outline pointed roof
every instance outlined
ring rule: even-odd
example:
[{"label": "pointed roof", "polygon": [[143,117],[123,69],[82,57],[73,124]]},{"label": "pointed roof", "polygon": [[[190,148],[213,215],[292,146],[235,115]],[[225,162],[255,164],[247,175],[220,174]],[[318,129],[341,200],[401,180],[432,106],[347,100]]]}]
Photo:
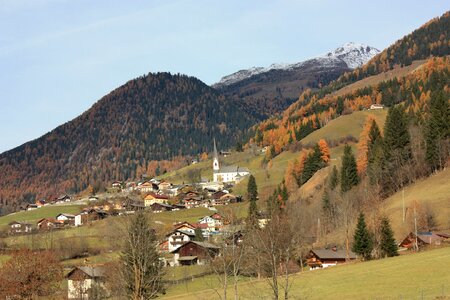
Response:
[{"label": "pointed roof", "polygon": [[213,152],[213,159],[218,159],[218,154],[216,144],[215,138],[213,138],[214,147]]}]

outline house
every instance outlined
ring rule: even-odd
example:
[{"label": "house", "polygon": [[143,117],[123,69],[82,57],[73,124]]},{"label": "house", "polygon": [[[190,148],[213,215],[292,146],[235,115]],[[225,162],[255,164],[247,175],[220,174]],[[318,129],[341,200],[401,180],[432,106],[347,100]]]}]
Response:
[{"label": "house", "polygon": [[201,224],[205,224],[207,225],[206,229],[210,232],[218,232],[223,225],[221,214],[216,213],[210,216],[206,216],[200,219],[198,223]]},{"label": "house", "polygon": [[73,269],[68,273],[66,277],[68,281],[68,299],[97,299],[95,296],[99,294],[99,289],[102,290],[102,295],[106,290],[104,283],[105,271],[102,267],[82,266]]},{"label": "house", "polygon": [[64,221],[60,221],[52,218],[46,218],[39,220],[37,223],[37,229],[40,230],[49,230],[61,228],[64,226]]},{"label": "house", "polygon": [[308,266],[312,269],[319,268],[324,268],[335,265],[345,263],[350,260],[356,260],[356,254],[351,251],[348,252],[348,256],[346,250],[340,250],[335,247],[331,249],[323,249],[311,250],[307,256],[307,262]]},{"label": "house", "polygon": [[[440,245],[441,243],[444,239],[441,235],[436,234],[432,232],[418,232],[417,235],[417,247],[421,247],[427,245]],[[414,249],[416,242],[416,235],[412,232],[410,232],[403,240],[399,245],[399,247],[410,249]]]},{"label": "house", "polygon": [[174,255],[173,265],[191,265],[195,264],[202,265],[219,255],[220,248],[217,246],[207,242],[189,241],[175,249],[171,251]]},{"label": "house", "polygon": [[231,233],[225,240],[225,244],[228,246],[233,246],[231,245],[237,246],[242,244],[244,236],[244,234],[242,230],[238,230],[238,231]]},{"label": "house", "polygon": [[146,206],[150,206],[155,203],[160,203],[167,204],[169,199],[168,196],[156,194],[154,193],[149,193],[144,199],[144,205]]},{"label": "house", "polygon": [[267,213],[260,211],[257,214],[258,224],[259,228],[264,228],[270,220],[270,216]]},{"label": "house", "polygon": [[157,213],[165,211],[171,211],[175,208],[173,206],[168,204],[162,203],[152,203],[154,204],[150,205],[150,209],[155,213]]},{"label": "house", "polygon": [[28,211],[38,209],[36,208],[40,208],[35,204],[27,204],[26,206],[26,210]]},{"label": "house", "polygon": [[185,243],[190,241],[191,240],[195,237],[195,233],[192,229],[192,231],[186,231],[181,229],[177,229],[167,235],[168,243],[168,249],[170,253]]},{"label": "house", "polygon": [[[237,197],[232,194],[228,193],[225,193],[221,191],[212,195],[212,201],[213,205],[226,205],[232,203],[236,203],[237,201]],[[217,196],[218,193],[223,194],[218,197]]]},{"label": "house", "polygon": [[73,226],[75,225],[75,215],[71,214],[61,213],[56,216],[56,220],[61,221],[62,221],[66,224]]},{"label": "house", "polygon": [[83,216],[81,213],[76,215],[75,214],[74,223],[73,225],[76,226],[81,226],[83,223]]},{"label": "house", "polygon": [[160,182],[158,186],[159,190],[168,190],[172,188],[172,183],[167,182],[163,181],[161,182]]},{"label": "house", "polygon": [[201,198],[203,197],[185,197],[183,200],[184,206],[188,209],[203,206],[208,206],[206,202]]},{"label": "house", "polygon": [[187,222],[180,222],[182,223],[178,223],[174,224],[174,228],[175,230],[177,229],[186,231],[194,233],[196,227],[193,225]]},{"label": "house", "polygon": [[93,221],[100,220],[104,219],[109,216],[109,213],[101,209],[93,208],[88,208],[83,211],[82,215],[84,215],[84,218],[83,223],[87,221]]},{"label": "house", "polygon": [[56,200],[58,200],[56,201],[61,203],[64,202],[69,202],[71,201],[71,197],[69,195],[65,194],[64,195],[60,195]]},{"label": "house", "polygon": [[122,185],[122,182],[120,181],[115,181],[113,182],[112,182],[111,186],[113,187],[111,188],[116,188],[120,189]]},{"label": "house", "polygon": [[8,224],[10,227],[10,233],[13,234],[17,234],[28,233],[32,231],[32,224],[23,222],[13,221]]},{"label": "house", "polygon": [[[236,177],[243,177],[249,175],[250,173],[249,169],[244,167],[234,166],[230,166],[220,167],[219,162],[219,157],[217,151],[216,144],[214,139],[213,163],[213,181],[216,182],[232,183],[236,182]],[[242,178],[239,179],[242,180]]]},{"label": "house", "polygon": [[156,184],[149,181],[145,181],[139,184],[138,185],[136,189],[143,193],[153,192],[158,190],[158,186]]},{"label": "house", "polygon": [[48,205],[45,199],[40,199],[42,200],[37,200],[35,203],[35,204],[37,207],[38,208],[42,207],[43,206]]},{"label": "house", "polygon": [[383,109],[384,107],[384,105],[380,104],[373,104],[370,106],[370,110],[372,110]]},{"label": "house", "polygon": [[99,197],[95,196],[90,196],[88,199],[88,201],[98,201],[99,199]]}]

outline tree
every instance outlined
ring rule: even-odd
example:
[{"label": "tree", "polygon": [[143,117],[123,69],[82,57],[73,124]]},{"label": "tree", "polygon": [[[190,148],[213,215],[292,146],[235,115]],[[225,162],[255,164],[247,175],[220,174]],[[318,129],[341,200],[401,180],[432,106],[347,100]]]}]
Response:
[{"label": "tree", "polygon": [[317,171],[326,166],[326,164],[322,159],[322,154],[321,152],[318,144],[316,144],[314,148],[314,151],[308,155],[305,162],[303,171],[301,176],[301,180],[300,184],[303,184],[307,182]]},{"label": "tree", "polygon": [[334,190],[337,186],[339,182],[339,174],[336,166],[333,166],[333,168],[330,177],[329,185],[331,190]]},{"label": "tree", "polygon": [[432,97],[430,103],[430,116],[427,123],[426,134],[426,159],[429,166],[433,171],[442,168],[446,162],[446,158],[448,155],[448,140],[450,136],[450,106],[444,95],[444,91],[437,91]]},{"label": "tree", "polygon": [[367,228],[365,221],[365,217],[363,213],[360,213],[358,220],[357,225],[354,236],[354,242],[352,250],[357,254],[361,256],[365,260],[371,260],[371,255],[373,248],[373,242],[370,234]]},{"label": "tree", "polygon": [[18,297],[21,299],[28,299],[49,296],[59,289],[60,282],[63,278],[63,269],[54,253],[49,251],[44,251],[36,252],[27,249],[18,251],[13,253],[11,259],[6,262],[0,270],[0,297],[3,299],[12,299]]},{"label": "tree", "polygon": [[398,249],[394,236],[393,232],[391,228],[389,220],[387,217],[383,217],[381,221],[381,228],[380,230],[381,236],[379,248],[380,248],[380,253],[381,257],[390,257],[397,256],[398,254]]},{"label": "tree", "polygon": [[321,159],[326,163],[328,163],[330,160],[330,151],[329,147],[327,143],[324,139],[320,139],[318,143],[319,148],[322,155],[321,154]]},{"label": "tree", "polygon": [[198,227],[196,228],[195,229],[195,235],[194,240],[197,241],[204,241],[204,237],[202,231],[202,229]]},{"label": "tree", "polygon": [[253,200],[252,199],[256,201],[258,196],[257,186],[255,177],[252,175],[250,175],[247,187],[247,196],[249,200]]},{"label": "tree", "polygon": [[359,180],[357,172],[357,168],[355,158],[352,151],[351,147],[346,143],[344,150],[344,154],[342,162],[341,175],[341,192],[346,192],[350,190],[354,186],[358,184]]},{"label": "tree", "polygon": [[236,144],[236,147],[235,148],[237,152],[243,152],[243,148],[242,143],[238,141]]},{"label": "tree", "polygon": [[150,229],[148,217],[143,212],[139,212],[130,218],[126,231],[125,242],[125,246],[121,256],[122,270],[125,285],[129,298],[135,300],[140,300],[153,298],[165,291],[162,279],[163,273],[162,266],[159,255],[157,251],[157,240],[154,229]]}]

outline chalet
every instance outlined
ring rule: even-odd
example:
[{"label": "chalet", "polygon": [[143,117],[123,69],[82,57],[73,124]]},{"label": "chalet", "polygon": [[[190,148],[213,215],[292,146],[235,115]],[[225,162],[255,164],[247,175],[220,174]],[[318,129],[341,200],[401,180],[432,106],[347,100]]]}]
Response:
[{"label": "chalet", "polygon": [[167,235],[168,241],[168,249],[170,253],[185,243],[191,240],[195,237],[195,233],[194,230],[190,231],[179,229],[177,229]]},{"label": "chalet", "polygon": [[13,234],[17,234],[28,233],[32,231],[32,224],[23,222],[13,221],[8,224],[10,227],[10,233]]},{"label": "chalet", "polygon": [[56,200],[58,200],[56,201],[60,203],[65,202],[69,202],[71,201],[71,197],[69,195],[65,194],[64,195],[60,195]]},{"label": "chalet", "polygon": [[[441,243],[444,239],[443,237],[437,234],[430,232],[418,232],[417,235],[417,247],[421,247],[427,245],[440,245]],[[399,245],[399,247],[410,249],[413,249],[416,243],[416,235],[412,232],[410,232],[403,240]]]},{"label": "chalet", "polygon": [[373,104],[370,106],[370,110],[372,110],[383,109],[384,107],[384,105],[380,104]]},{"label": "chalet", "polygon": [[194,232],[196,227],[193,225],[187,222],[180,222],[182,223],[178,223],[174,224],[174,230],[178,230],[176,229],[192,232],[192,233]]},{"label": "chalet", "polygon": [[120,189],[123,183],[120,181],[114,181],[115,182],[112,182],[111,186],[113,187],[111,188],[116,188]]},{"label": "chalet", "polygon": [[49,230],[56,229],[64,227],[64,221],[60,221],[52,218],[46,218],[39,220],[37,223],[37,229],[40,230]]},{"label": "chalet", "polygon": [[156,194],[154,193],[149,193],[144,199],[144,205],[146,206],[150,206],[155,203],[160,203],[167,204],[169,199],[168,196]]},{"label": "chalet", "polygon": [[150,205],[150,209],[155,213],[157,213],[165,211],[171,211],[175,208],[173,206],[168,204],[162,203],[152,203],[154,204]]},{"label": "chalet", "polygon": [[351,251],[348,252],[348,256],[346,250],[338,250],[335,246],[331,249],[323,249],[311,250],[307,256],[307,263],[311,269],[320,268],[324,268],[335,265],[345,263],[350,260],[356,260],[356,255]]},{"label": "chalet", "polygon": [[61,213],[54,218],[58,221],[61,221],[66,225],[74,226],[75,224],[75,215],[71,214]]},{"label": "chalet", "polygon": [[145,181],[139,184],[138,185],[136,189],[140,191],[142,193],[154,192],[158,190],[158,186],[155,184],[149,181]]},{"label": "chalet", "polygon": [[226,193],[220,192],[224,194],[219,197],[214,197],[214,195],[218,193],[216,193],[213,195],[212,200],[213,205],[226,205],[232,203],[236,203],[237,201],[237,197],[232,194],[228,193]]},{"label": "chalet", "polygon": [[174,255],[173,265],[191,265],[195,264],[202,265],[206,263],[218,255],[220,248],[217,246],[207,242],[189,241],[180,246],[176,249],[171,251]]},{"label": "chalet", "polygon": [[201,198],[203,197],[185,197],[183,200],[184,206],[188,209],[203,206],[208,206],[207,202],[206,202]]},{"label": "chalet", "polygon": [[168,189],[172,188],[172,183],[167,182],[163,181],[161,182],[160,182],[158,186],[159,190],[170,190]]},{"label": "chalet", "polygon": [[105,275],[105,271],[102,267],[81,266],[73,269],[68,273],[66,277],[68,281],[68,299],[98,299],[94,296],[99,293],[98,289],[105,290],[104,279]]},{"label": "chalet", "polygon": [[223,226],[222,217],[220,214],[216,213],[215,214],[201,218],[198,223],[201,224],[205,224],[207,225],[206,229],[210,232],[215,232],[219,231],[222,226]]}]

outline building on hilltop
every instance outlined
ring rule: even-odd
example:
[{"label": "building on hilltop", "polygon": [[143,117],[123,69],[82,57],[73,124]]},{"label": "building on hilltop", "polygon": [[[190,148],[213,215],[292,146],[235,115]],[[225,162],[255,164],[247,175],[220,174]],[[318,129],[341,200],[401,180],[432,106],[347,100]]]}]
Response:
[{"label": "building on hilltop", "polygon": [[249,169],[244,167],[234,166],[228,166],[220,167],[219,160],[219,156],[217,151],[215,139],[214,140],[213,165],[213,181],[216,182],[233,183],[237,183],[241,181],[244,177],[249,175],[250,173]]}]

